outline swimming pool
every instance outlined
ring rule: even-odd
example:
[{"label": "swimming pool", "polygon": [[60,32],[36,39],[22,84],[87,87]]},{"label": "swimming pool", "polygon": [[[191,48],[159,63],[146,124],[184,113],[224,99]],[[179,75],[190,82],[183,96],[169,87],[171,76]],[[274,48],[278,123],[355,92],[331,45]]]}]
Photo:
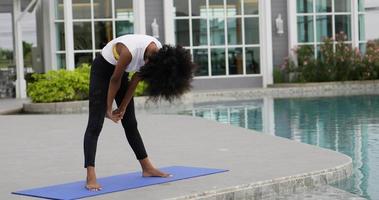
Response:
[{"label": "swimming pool", "polygon": [[334,184],[334,186],[364,197],[368,199],[379,199],[379,192],[378,188],[379,182],[378,175],[379,177],[379,96],[373,95],[366,96],[355,96],[308,98],[278,99],[266,98],[262,100],[256,100],[249,102],[217,103],[197,105],[191,110],[187,110],[179,112],[180,114],[196,116],[214,120],[270,134],[334,150],[345,154],[353,158],[353,176],[347,180]]}]

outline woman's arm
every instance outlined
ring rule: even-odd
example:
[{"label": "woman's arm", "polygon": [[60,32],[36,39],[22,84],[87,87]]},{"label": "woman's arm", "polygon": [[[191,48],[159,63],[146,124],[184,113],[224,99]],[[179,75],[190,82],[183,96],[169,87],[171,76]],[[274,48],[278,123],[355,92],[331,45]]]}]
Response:
[{"label": "woman's arm", "polygon": [[117,51],[119,55],[119,58],[115,67],[115,69],[110,80],[108,91],[107,100],[107,106],[106,117],[110,119],[115,122],[116,122],[121,119],[120,118],[120,117],[112,115],[112,107],[115,96],[120,87],[122,76],[123,75],[125,70],[131,61],[132,60],[132,56],[130,52],[126,46],[120,43],[117,43],[116,46]]},{"label": "woman's arm", "polygon": [[134,94],[134,92],[138,84],[141,79],[137,72],[135,73],[134,73],[129,84],[127,91],[124,96],[122,101],[118,109],[114,114],[117,114],[122,119],[126,109],[128,105]]}]

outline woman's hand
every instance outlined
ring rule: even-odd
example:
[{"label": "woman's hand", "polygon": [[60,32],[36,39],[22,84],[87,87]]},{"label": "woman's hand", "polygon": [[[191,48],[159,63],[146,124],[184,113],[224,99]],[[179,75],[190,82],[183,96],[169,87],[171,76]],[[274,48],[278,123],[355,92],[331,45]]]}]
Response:
[{"label": "woman's hand", "polygon": [[119,119],[120,120],[122,119],[118,116],[120,115],[117,115],[113,114],[112,110],[107,109],[106,115],[106,119],[107,118],[111,120],[116,123],[118,123]]},{"label": "woman's hand", "polygon": [[112,112],[113,117],[114,116],[116,116],[119,120],[123,119],[124,113],[125,113],[125,109],[121,108],[118,108],[116,109]]}]

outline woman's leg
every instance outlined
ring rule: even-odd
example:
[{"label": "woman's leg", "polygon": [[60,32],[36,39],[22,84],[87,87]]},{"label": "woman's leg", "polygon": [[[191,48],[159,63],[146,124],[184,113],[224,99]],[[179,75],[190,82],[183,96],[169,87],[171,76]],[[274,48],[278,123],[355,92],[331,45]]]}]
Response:
[{"label": "woman's leg", "polygon": [[93,63],[91,69],[90,81],[89,98],[89,115],[87,127],[85,132],[83,145],[84,149],[84,167],[87,168],[87,177],[86,186],[88,189],[96,191],[102,187],[97,183],[96,179],[95,168],[95,160],[97,144],[98,138],[102,129],[106,110],[106,101],[107,93],[109,85],[109,73],[102,73],[97,70],[102,69],[98,67],[107,67],[101,62],[99,58],[96,58]]},{"label": "woman's leg", "polygon": [[[130,145],[134,152],[137,159],[140,163],[143,171],[143,176],[153,176],[166,177],[170,175],[165,173],[158,170],[153,166],[148,157],[141,137],[137,127],[137,121],[135,115],[134,100],[132,98],[127,107],[124,115],[121,121],[124,129],[126,137]],[[128,86],[128,78],[127,80],[128,75],[126,72],[123,76],[121,86],[115,98],[117,105],[120,105],[125,94]]]}]

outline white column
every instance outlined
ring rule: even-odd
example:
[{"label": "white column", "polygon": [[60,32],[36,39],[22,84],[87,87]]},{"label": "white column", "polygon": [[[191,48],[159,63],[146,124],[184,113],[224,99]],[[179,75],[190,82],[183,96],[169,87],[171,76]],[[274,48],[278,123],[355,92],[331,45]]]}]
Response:
[{"label": "white column", "polygon": [[145,10],[145,0],[133,0],[133,6],[134,18],[135,20],[134,25],[135,33],[142,34],[146,34],[146,29]]},{"label": "white column", "polygon": [[65,54],[66,60],[66,69],[69,70],[75,70],[74,54],[73,26],[72,18],[73,20],[72,13],[72,0],[64,0],[64,20],[65,38],[65,42],[66,56]]},{"label": "white column", "polygon": [[173,5],[173,0],[164,0],[163,4],[164,16],[165,42],[167,44],[174,44],[175,42],[174,26]]},{"label": "white column", "polygon": [[273,84],[273,55],[272,50],[273,52],[272,39],[272,32],[271,9],[271,0],[262,0],[258,3],[260,3],[260,30],[261,42],[260,40],[261,48],[261,67],[263,78],[263,87],[267,87],[267,85],[272,84]]},{"label": "white column", "polygon": [[296,1],[292,0],[288,0],[287,2],[287,6],[288,20],[287,18],[288,24],[288,33],[289,55],[292,56],[293,56],[293,52],[290,50],[293,48],[297,45],[297,32],[296,13],[297,13],[296,6]]},{"label": "white column", "polygon": [[359,23],[358,4],[358,0],[353,0],[352,3],[352,8],[351,6],[352,12],[352,39],[353,47],[358,47],[359,49]]},{"label": "white column", "polygon": [[24,78],[24,62],[23,53],[22,34],[22,30],[20,25],[20,21],[17,20],[21,13],[21,4],[20,0],[14,0],[13,5],[13,11],[12,15],[13,23],[14,47],[14,60],[15,58],[17,76],[16,83],[16,98],[26,98],[26,82]]}]

